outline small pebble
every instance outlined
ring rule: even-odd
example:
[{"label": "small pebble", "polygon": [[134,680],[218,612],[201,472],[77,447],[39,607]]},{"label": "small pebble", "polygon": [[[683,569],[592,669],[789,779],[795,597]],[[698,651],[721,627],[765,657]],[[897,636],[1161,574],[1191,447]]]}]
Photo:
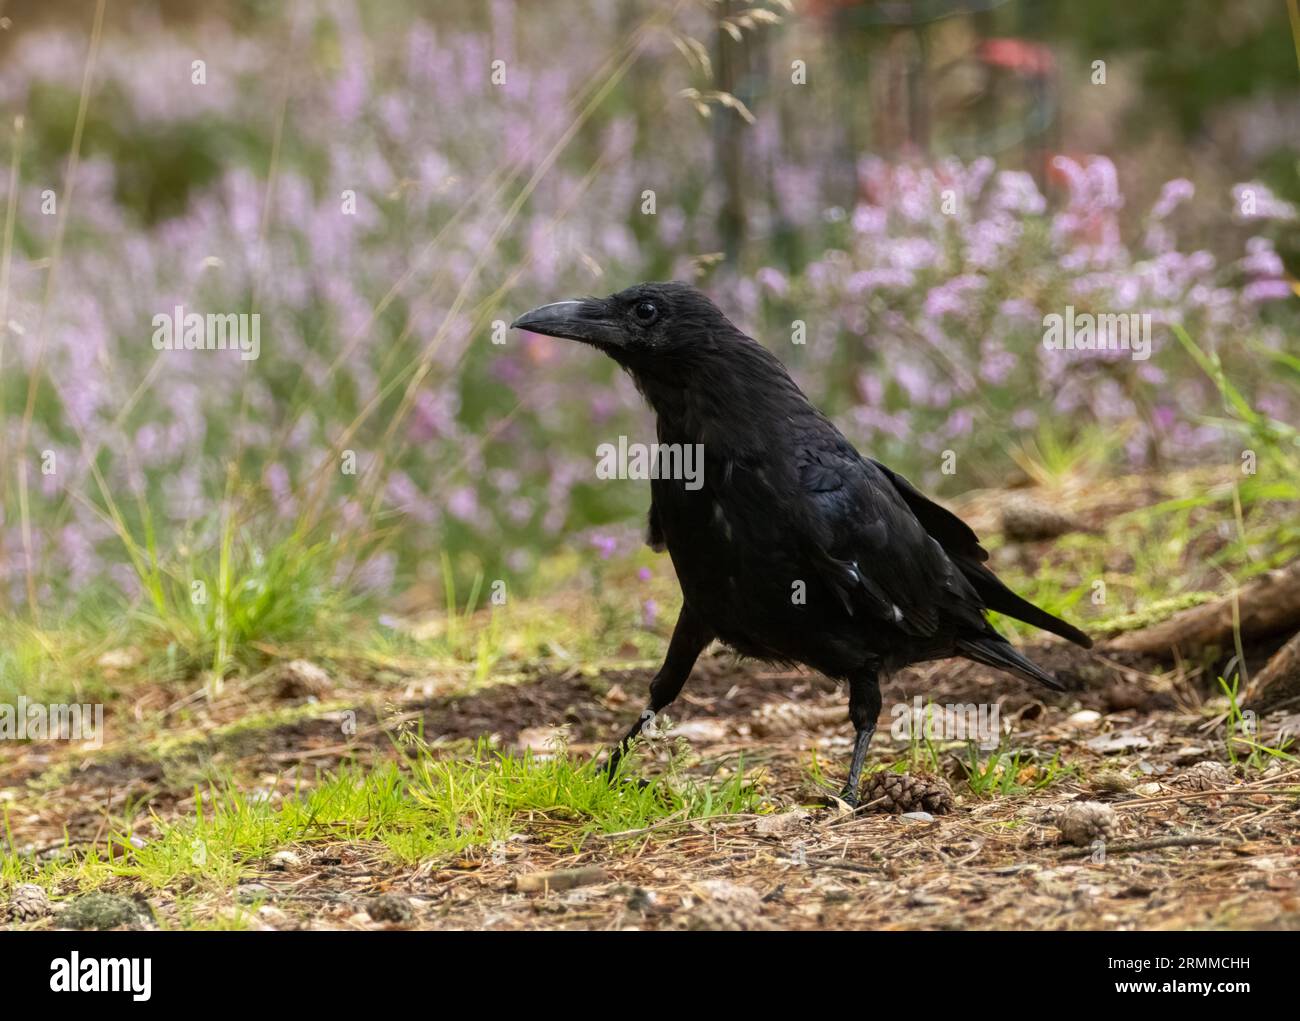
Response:
[{"label": "small pebble", "polygon": [[266,904],[260,907],[257,913],[260,920],[267,925],[278,928],[290,924],[290,917],[282,910],[272,905]]},{"label": "small pebble", "polygon": [[250,903],[268,898],[273,894],[271,888],[263,884],[255,883],[242,883],[237,886],[236,897],[242,903]]}]

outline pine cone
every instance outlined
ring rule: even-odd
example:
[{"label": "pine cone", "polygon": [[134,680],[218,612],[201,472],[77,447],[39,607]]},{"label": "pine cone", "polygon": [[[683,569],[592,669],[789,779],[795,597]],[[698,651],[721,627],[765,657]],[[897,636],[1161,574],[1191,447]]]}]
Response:
[{"label": "pine cone", "polygon": [[390,894],[381,894],[366,901],[363,906],[365,910],[375,922],[405,923],[411,921],[414,916],[413,908],[407,898]]},{"label": "pine cone", "polygon": [[1206,760],[1197,763],[1178,776],[1177,781],[1196,791],[1207,791],[1229,786],[1234,782],[1230,772],[1221,762]]},{"label": "pine cone", "polygon": [[953,810],[954,804],[953,793],[947,782],[941,778],[893,772],[887,770],[873,774],[867,784],[862,803],[879,811],[898,813],[924,811],[934,814],[945,814]]},{"label": "pine cone", "polygon": [[1118,816],[1112,807],[1106,804],[1090,801],[1070,802],[1056,815],[1055,824],[1066,841],[1077,846],[1088,846],[1096,839],[1109,840],[1118,827]]},{"label": "pine cone", "polygon": [[26,883],[15,886],[9,901],[9,914],[12,921],[17,922],[33,921],[45,917],[51,910],[49,898],[45,890],[36,884]]},{"label": "pine cone", "polygon": [[695,906],[678,923],[678,928],[690,931],[770,931],[774,927],[752,909],[741,903],[720,901],[706,901]]}]

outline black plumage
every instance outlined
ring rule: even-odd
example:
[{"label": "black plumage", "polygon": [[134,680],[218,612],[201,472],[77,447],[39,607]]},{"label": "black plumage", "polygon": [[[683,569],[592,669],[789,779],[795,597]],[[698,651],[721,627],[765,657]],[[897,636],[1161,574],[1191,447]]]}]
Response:
[{"label": "black plumage", "polygon": [[683,604],[664,664],[651,684],[650,704],[610,759],[612,763],[649,718],[676,699],[699,653],[716,637],[748,657],[803,664],[849,683],[851,719],[858,733],[844,798],[855,803],[861,769],[881,705],[878,676],[919,661],[959,655],[1059,689],[1056,679],[1016,651],[986,620],[985,610],[996,610],[1086,646],[1092,644],[1084,633],[1013,594],[986,565],[987,555],[970,527],[881,463],[861,455],[829,420],[811,404],[774,355],[735,327],[705,295],[684,284],[641,284],[604,299],[566,301],[540,306],[512,324],[534,332],[582,341],[605,352],[627,370],[655,412],[659,444],[701,444],[704,457],[703,483],[694,489],[682,478],[653,479],[647,541],[669,552],[682,589]]}]

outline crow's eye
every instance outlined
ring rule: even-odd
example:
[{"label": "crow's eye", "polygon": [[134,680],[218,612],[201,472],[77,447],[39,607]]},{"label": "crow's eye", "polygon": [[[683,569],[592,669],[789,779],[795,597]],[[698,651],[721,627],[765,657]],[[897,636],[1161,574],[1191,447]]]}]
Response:
[{"label": "crow's eye", "polygon": [[646,301],[640,301],[632,309],[633,315],[640,324],[647,325],[653,322],[658,317],[658,311],[656,307],[652,302]]}]

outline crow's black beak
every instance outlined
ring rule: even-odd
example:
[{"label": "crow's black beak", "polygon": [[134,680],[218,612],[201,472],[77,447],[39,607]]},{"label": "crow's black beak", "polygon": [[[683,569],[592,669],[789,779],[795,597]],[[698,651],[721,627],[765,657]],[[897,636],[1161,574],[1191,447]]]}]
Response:
[{"label": "crow's black beak", "polygon": [[510,326],[539,334],[578,341],[601,347],[621,347],[624,341],[624,334],[620,324],[612,318],[603,302],[589,299],[559,301],[540,306],[517,318]]}]

